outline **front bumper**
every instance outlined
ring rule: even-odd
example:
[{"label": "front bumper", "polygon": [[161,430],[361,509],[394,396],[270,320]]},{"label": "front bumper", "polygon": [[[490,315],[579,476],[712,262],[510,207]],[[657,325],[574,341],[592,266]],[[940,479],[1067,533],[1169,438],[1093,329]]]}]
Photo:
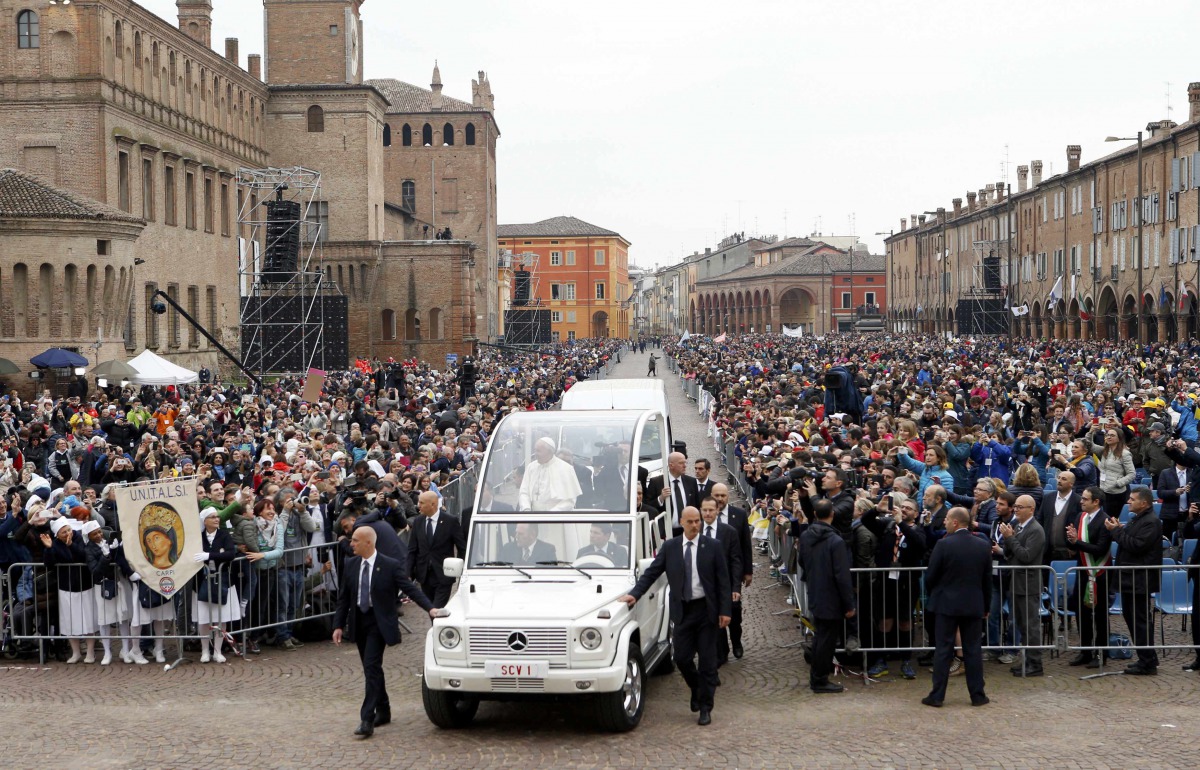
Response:
[{"label": "front bumper", "polygon": [[434,658],[432,634],[426,640],[424,675],[425,685],[432,690],[468,693],[479,696],[539,695],[583,695],[618,691],[623,686],[625,678],[624,656],[617,655],[618,664],[597,668],[551,668],[546,678],[489,678],[482,667],[452,666],[438,664]]}]

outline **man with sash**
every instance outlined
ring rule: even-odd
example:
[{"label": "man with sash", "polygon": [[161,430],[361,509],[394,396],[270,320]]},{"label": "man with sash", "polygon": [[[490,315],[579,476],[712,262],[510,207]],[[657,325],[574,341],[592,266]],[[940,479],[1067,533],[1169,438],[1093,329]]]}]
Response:
[{"label": "man with sash", "polygon": [[1078,554],[1079,563],[1088,570],[1079,573],[1070,602],[1070,607],[1076,614],[1081,634],[1081,645],[1084,649],[1068,662],[1070,666],[1100,667],[1100,650],[1086,648],[1107,647],[1109,638],[1108,624],[1109,604],[1108,575],[1106,568],[1110,564],[1112,535],[1105,525],[1106,514],[1102,506],[1102,493],[1098,487],[1089,487],[1083,491],[1081,498],[1081,512],[1077,522],[1069,522],[1066,529],[1068,549]]}]

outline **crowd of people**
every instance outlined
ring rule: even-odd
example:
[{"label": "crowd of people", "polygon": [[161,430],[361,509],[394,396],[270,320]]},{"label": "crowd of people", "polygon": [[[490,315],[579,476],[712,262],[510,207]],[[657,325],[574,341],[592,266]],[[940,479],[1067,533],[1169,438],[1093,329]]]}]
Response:
[{"label": "crowd of people", "polygon": [[[0,572],[8,583],[5,652],[20,653],[39,635],[67,639],[68,663],[94,663],[99,640],[102,664],[165,662],[164,640],[171,636],[201,637],[202,662],[224,662],[223,646],[241,628],[250,654],[269,642],[291,650],[303,645],[303,618],[331,615],[340,564],[350,554],[349,537],[364,525],[375,531],[380,552],[405,561],[415,539],[404,533],[418,517],[435,517],[446,508],[441,493],[478,463],[497,422],[509,412],[550,409],[576,381],[597,377],[621,351],[618,340],[576,340],[532,352],[491,347],[445,371],[419,361],[362,362],[354,369],[327,375],[318,401],[302,401],[304,380],[286,377],[258,391],[220,379],[197,386],[91,388],[81,379],[60,395],[44,391],[26,399],[14,391],[0,398]],[[169,600],[146,587],[125,556],[115,490],[122,484],[167,478],[194,479],[199,499],[203,550],[193,557],[204,566],[188,589]],[[140,545],[151,565],[171,564],[180,557],[172,528],[149,526]],[[430,570],[426,590],[444,602],[449,592],[443,576]],[[328,617],[311,636],[329,639]]]},{"label": "crowd of people", "polygon": [[[843,538],[854,574],[855,613],[836,615],[846,649],[867,649],[869,676],[887,677],[896,663],[905,679],[932,661],[911,651],[933,641],[935,619],[924,602],[925,617],[916,618],[922,577],[937,544],[947,533],[947,515],[957,508],[973,535],[989,542],[994,568],[983,645],[1018,676],[1041,676],[1042,619],[1056,609],[1073,611],[1080,628],[1071,665],[1094,667],[1123,652],[1109,649],[1122,613],[1138,658],[1124,670],[1131,675],[1155,674],[1159,663],[1153,636],[1153,602],[1164,557],[1179,561],[1200,533],[1200,499],[1189,492],[1200,479],[1197,424],[1200,402],[1200,342],[1145,345],[1119,340],[1051,341],[899,335],[804,337],[752,334],[722,339],[692,336],[664,346],[679,373],[712,396],[711,417],[723,440],[732,443],[756,517],[799,537],[831,505],[831,527]],[[1054,607],[1042,597],[1054,587],[1052,564],[1060,571],[1075,566],[1080,577]],[[1200,671],[1200,632],[1191,628],[1198,655],[1184,670]],[[950,673],[963,671],[963,662],[955,659]]]}]

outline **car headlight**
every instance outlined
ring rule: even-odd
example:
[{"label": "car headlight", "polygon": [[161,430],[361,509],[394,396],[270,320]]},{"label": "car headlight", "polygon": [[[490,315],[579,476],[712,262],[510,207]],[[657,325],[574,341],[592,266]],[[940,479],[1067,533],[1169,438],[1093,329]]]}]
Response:
[{"label": "car headlight", "polygon": [[457,647],[461,640],[461,635],[456,627],[447,626],[440,629],[438,636],[440,644],[445,648],[449,649],[453,649]]},{"label": "car headlight", "polygon": [[600,646],[603,640],[601,632],[594,628],[589,627],[582,630],[579,637],[580,643],[585,650],[595,650]]}]

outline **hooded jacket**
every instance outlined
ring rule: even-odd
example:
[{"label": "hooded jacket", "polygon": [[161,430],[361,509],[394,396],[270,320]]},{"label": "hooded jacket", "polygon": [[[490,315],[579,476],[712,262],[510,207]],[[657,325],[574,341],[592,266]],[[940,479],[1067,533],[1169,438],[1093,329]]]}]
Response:
[{"label": "hooded jacket", "polygon": [[849,550],[844,539],[829,523],[818,520],[806,528],[800,537],[799,562],[806,584],[809,607],[814,617],[824,619],[839,619],[856,606],[851,579]]}]

